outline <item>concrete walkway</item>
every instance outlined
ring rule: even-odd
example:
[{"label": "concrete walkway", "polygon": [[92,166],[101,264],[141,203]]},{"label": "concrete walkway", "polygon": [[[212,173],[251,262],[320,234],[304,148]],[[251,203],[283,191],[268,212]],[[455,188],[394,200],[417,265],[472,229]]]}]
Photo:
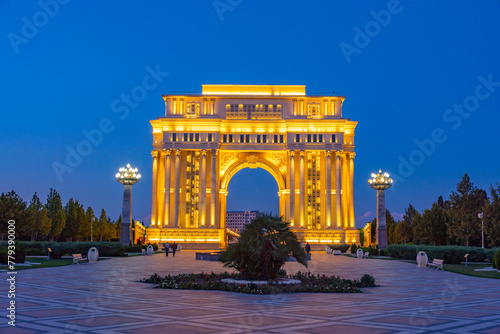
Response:
[{"label": "concrete walkway", "polygon": [[[373,275],[380,287],[365,289],[363,294],[289,294],[260,296],[214,291],[163,290],[137,281],[154,273],[162,275],[195,272],[220,272],[225,270],[218,262],[196,261],[194,251],[182,251],[175,257],[162,255],[116,258],[92,264],[20,271],[17,276],[16,289],[16,328],[7,325],[6,310],[8,304],[6,274],[0,273],[0,304],[1,310],[0,333],[371,333],[500,333],[500,280],[477,278],[417,267],[413,264],[387,260],[360,260],[348,257],[314,253],[308,269],[314,273],[343,276],[350,279],[358,279],[365,273]],[[305,269],[297,263],[288,263],[285,268],[290,273]]]}]

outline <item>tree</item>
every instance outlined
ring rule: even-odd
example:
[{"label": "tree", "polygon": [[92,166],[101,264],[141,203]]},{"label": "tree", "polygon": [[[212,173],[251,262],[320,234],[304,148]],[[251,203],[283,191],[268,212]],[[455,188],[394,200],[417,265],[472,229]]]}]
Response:
[{"label": "tree", "polygon": [[5,194],[3,192],[0,196],[0,239],[3,241],[6,236],[8,232],[8,220],[15,220],[16,234],[19,234],[23,229],[26,222],[26,202],[23,201],[22,198],[17,195],[14,190],[13,190]]},{"label": "tree", "polygon": [[219,261],[224,263],[224,267],[232,267],[239,271],[242,275],[252,279],[275,279],[290,253],[296,258],[298,262],[307,267],[307,258],[303,248],[301,246],[298,238],[290,229],[289,223],[283,222],[280,217],[264,214],[255,219],[245,227],[237,243],[230,244],[225,251],[221,252]]},{"label": "tree", "polygon": [[450,208],[448,211],[451,218],[448,224],[448,232],[450,236],[456,242],[463,244],[467,246],[474,245],[479,246],[481,237],[481,222],[478,217],[478,213],[482,212],[487,196],[485,191],[475,187],[466,173],[457,185],[457,192],[453,191],[450,197]]},{"label": "tree", "polygon": [[[93,219],[95,219],[95,217],[93,209],[89,206],[85,212],[84,213],[84,218],[81,225],[80,226],[79,230],[79,234],[82,240],[87,241],[89,241],[91,238]],[[83,206],[82,209],[83,211]]]},{"label": "tree", "polygon": [[386,220],[387,234],[387,238],[388,244],[396,244],[397,242],[397,238],[395,232],[395,230],[397,223],[393,217],[389,210],[386,209]]},{"label": "tree", "polygon": [[483,217],[484,221],[484,230],[490,247],[500,247],[500,183],[496,182],[496,188],[491,185],[490,188],[490,192],[491,200],[487,200],[485,204]]},{"label": "tree", "polygon": [[106,213],[104,209],[102,209],[100,217],[95,226],[94,224],[94,233],[98,238],[101,242],[107,235],[108,225],[108,221]]},{"label": "tree", "polygon": [[66,220],[66,224],[61,234],[61,238],[71,241],[80,239],[80,227],[84,222],[85,218],[83,206],[77,201],[72,198],[71,197],[65,207]]},{"label": "tree", "polygon": [[449,218],[444,209],[435,201],[432,205],[431,209],[425,209],[418,223],[415,224],[414,229],[414,234],[419,243],[437,245],[446,245],[447,231],[447,225]]},{"label": "tree", "polygon": [[396,227],[395,232],[397,239],[405,244],[413,240],[413,217],[419,213],[410,203],[408,207],[405,211],[405,214],[403,215],[403,219]]},{"label": "tree", "polygon": [[[115,223],[114,221],[114,223],[112,227],[114,231],[115,238],[119,240],[121,236],[121,229],[122,219],[121,214]],[[135,240],[132,241],[135,242]]]},{"label": "tree", "polygon": [[66,215],[63,207],[61,198],[57,191],[51,188],[47,200],[46,207],[48,216],[51,220],[51,230],[49,234],[49,240],[52,241],[60,236],[66,224]]},{"label": "tree", "polygon": [[51,220],[48,216],[47,210],[41,202],[36,192],[35,192],[29,206],[27,210],[27,217],[25,229],[25,233],[29,236],[32,242],[36,241],[38,237],[44,238],[49,235],[51,228]]}]

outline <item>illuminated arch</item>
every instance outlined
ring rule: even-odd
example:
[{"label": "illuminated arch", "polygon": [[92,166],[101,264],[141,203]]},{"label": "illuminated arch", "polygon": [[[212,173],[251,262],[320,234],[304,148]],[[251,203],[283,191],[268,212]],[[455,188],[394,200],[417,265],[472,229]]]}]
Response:
[{"label": "illuminated arch", "polygon": [[278,168],[273,164],[265,159],[259,158],[258,161],[248,161],[247,157],[239,159],[228,167],[221,179],[221,190],[227,190],[228,185],[232,177],[239,171],[245,168],[261,168],[269,172],[275,179],[278,185],[279,192],[284,191],[285,187],[284,177]]}]

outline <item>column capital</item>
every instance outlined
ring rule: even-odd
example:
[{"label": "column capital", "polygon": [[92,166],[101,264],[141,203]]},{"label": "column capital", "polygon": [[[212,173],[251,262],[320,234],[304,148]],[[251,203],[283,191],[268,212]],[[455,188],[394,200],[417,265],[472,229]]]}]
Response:
[{"label": "column capital", "polygon": [[206,157],[207,153],[207,150],[203,149],[201,151],[201,155]]},{"label": "column capital", "polygon": [[333,153],[329,150],[325,151],[326,158],[327,157],[331,157],[331,153]]},{"label": "column capital", "polygon": [[175,153],[176,156],[180,156],[181,152],[181,151],[177,149],[176,148]]},{"label": "column capital", "polygon": [[353,152],[349,152],[351,153],[346,153],[346,155],[349,160],[353,160],[354,159],[356,154]]},{"label": "column capital", "polygon": [[212,156],[217,155],[218,155],[218,151],[215,149],[211,149],[210,152]]},{"label": "column capital", "polygon": [[305,151],[304,150],[300,150],[300,152],[299,153],[301,158],[305,156]]},{"label": "column capital", "polygon": [[153,158],[157,158],[159,154],[159,151],[153,150],[151,153]]},{"label": "column capital", "polygon": [[289,152],[291,157],[294,157],[295,156],[295,152],[296,151],[292,150]]},{"label": "column capital", "polygon": [[171,152],[171,150],[169,149],[165,149],[161,151],[161,155],[164,156],[170,156]]},{"label": "column capital", "polygon": [[336,158],[337,157],[339,157],[340,158],[344,156],[344,152],[341,150],[337,151],[335,151]]}]

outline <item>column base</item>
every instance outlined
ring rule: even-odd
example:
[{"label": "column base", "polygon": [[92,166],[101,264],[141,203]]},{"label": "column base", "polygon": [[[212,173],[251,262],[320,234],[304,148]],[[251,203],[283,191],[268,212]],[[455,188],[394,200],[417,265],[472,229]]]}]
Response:
[{"label": "column base", "polygon": [[387,236],[387,228],[385,227],[381,227],[383,228],[377,228],[376,233],[376,244],[377,244],[379,249],[386,249],[388,245]]}]

